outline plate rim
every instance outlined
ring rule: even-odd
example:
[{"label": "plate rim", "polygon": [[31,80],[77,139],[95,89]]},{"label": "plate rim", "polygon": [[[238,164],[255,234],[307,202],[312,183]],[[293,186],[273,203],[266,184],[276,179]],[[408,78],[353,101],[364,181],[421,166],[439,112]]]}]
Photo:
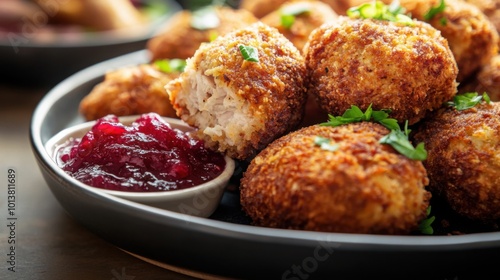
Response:
[{"label": "plate rim", "polygon": [[[167,220],[184,221],[189,218],[189,222],[205,230],[215,231],[219,234],[234,234],[241,237],[277,242],[297,242],[303,245],[316,245],[319,239],[334,244],[341,244],[343,248],[355,250],[361,246],[371,250],[384,251],[430,251],[453,251],[467,249],[500,248],[500,232],[471,233],[463,235],[441,236],[385,235],[337,233],[268,228],[249,225],[235,224],[227,222],[191,216],[185,214],[172,212],[129,201],[94,190],[75,180],[70,183],[78,186],[79,190],[98,198],[120,206],[142,212],[146,215],[157,216],[164,216]],[[45,142],[41,138],[42,121],[54,103],[65,95],[70,88],[75,88],[101,76],[109,69],[148,62],[148,50],[141,50],[107,60],[86,68],[74,74],[61,82],[49,91],[38,104],[33,113],[30,126],[30,140],[33,151],[49,171],[56,175],[62,172],[51,159],[44,148]]]}]

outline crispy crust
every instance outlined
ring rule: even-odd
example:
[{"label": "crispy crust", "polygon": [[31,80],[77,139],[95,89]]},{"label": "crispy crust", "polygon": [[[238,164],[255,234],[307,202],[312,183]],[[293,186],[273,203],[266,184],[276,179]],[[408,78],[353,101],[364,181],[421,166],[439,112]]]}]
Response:
[{"label": "crispy crust", "polygon": [[440,107],[442,103],[452,98],[456,92],[457,66],[445,39],[427,23],[415,21],[415,27],[392,22],[376,20],[355,20],[340,16],[337,21],[323,25],[312,33],[305,48],[305,56],[307,69],[310,75],[309,93],[317,97],[320,106],[330,114],[340,115],[353,104],[365,109],[372,103],[374,109],[392,109],[391,116],[401,122],[408,120],[411,125],[424,117],[426,113]]},{"label": "crispy crust", "polygon": [[186,59],[192,56],[202,43],[210,41],[212,36],[221,36],[236,29],[245,27],[259,20],[248,11],[240,9],[236,10],[226,7],[217,7],[215,10],[220,22],[219,26],[213,29],[201,30],[195,29],[191,27],[192,13],[186,10],[180,11],[171,18],[165,26],[161,33],[148,41],[147,48],[150,52],[152,61],[159,59],[170,58],[177,58]]},{"label": "crispy crust", "polygon": [[[395,234],[406,234],[413,230],[424,217],[430,195],[425,189],[428,182],[425,170],[421,162],[411,160],[394,151],[390,146],[378,143],[379,139],[388,133],[387,129],[380,125],[372,123],[357,123],[337,127],[311,126],[289,134],[273,142],[251,162],[241,181],[241,203],[244,210],[252,219],[255,225],[293,229],[354,233]],[[340,147],[334,152],[322,149],[313,143],[316,136],[332,139]]]},{"label": "crispy crust", "polygon": [[[198,136],[203,139],[208,147],[226,153],[232,157],[243,160],[249,159],[275,139],[296,128],[303,117],[306,95],[304,80],[306,73],[303,58],[293,44],[275,29],[259,22],[245,28],[240,29],[218,38],[209,44],[202,45],[192,58],[188,60],[184,73],[177,79],[169,83],[166,87],[178,116],[191,125],[198,128]],[[239,49],[239,44],[256,47],[259,57],[259,63],[245,61]]]},{"label": "crispy crust", "polygon": [[430,181],[429,188],[432,192],[445,198],[456,212],[472,219],[487,220],[500,219],[500,103],[493,102],[489,105],[484,103],[471,109],[460,111],[450,108],[442,108],[418,126],[413,137],[416,142],[424,142],[428,153],[428,157],[424,164],[428,172]]},{"label": "crispy crust", "polygon": [[[453,0],[445,0],[446,7],[443,13],[437,15],[429,21],[432,26],[441,31],[442,36],[447,39],[451,50],[457,62],[459,70],[457,81],[461,82],[471,75],[483,65],[489,61],[498,51],[498,45],[499,39],[496,29],[486,16],[474,5],[463,1]],[[440,0],[401,0],[400,3],[413,17],[424,21],[424,15],[432,7],[438,6]],[[441,22],[444,17],[446,25]]]},{"label": "crispy crust", "polygon": [[154,65],[145,64],[136,66],[126,67],[110,71],[105,76],[104,81],[95,86],[91,92],[81,100],[79,108],[80,112],[87,120],[94,120],[105,116],[109,114],[120,116],[140,114],[154,112],[167,117],[177,117],[176,114],[164,89],[164,85],[174,78],[179,74],[166,74],[159,71]]}]

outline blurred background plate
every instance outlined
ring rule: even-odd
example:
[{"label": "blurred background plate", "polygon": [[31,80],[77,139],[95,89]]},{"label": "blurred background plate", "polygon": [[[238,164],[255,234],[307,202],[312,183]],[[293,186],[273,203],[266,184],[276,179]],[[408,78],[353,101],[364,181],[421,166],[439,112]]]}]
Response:
[{"label": "blurred background plate", "polygon": [[174,13],[182,9],[177,1],[169,0],[133,0],[133,4],[142,14],[147,16],[149,20],[140,28],[127,28],[120,30],[91,31],[86,27],[73,25],[53,24],[52,21],[61,13],[58,4],[70,2],[67,0],[60,0],[40,1],[49,5],[44,7],[38,6],[34,9],[6,6],[10,3],[17,2],[34,4],[30,1],[12,0],[2,0],[0,10],[0,83],[27,86],[52,86],[81,69],[107,59],[145,48],[148,41]]}]

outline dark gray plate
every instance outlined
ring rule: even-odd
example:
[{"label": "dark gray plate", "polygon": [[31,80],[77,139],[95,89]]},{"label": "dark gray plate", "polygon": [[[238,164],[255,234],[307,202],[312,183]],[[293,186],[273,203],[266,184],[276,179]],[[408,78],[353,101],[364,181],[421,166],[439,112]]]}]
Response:
[{"label": "dark gray plate", "polygon": [[248,219],[241,213],[237,192],[226,192],[218,211],[210,218],[199,218],[149,207],[101,193],[74,180],[69,180],[50,158],[43,148],[47,140],[61,130],[83,121],[77,110],[80,101],[102,77],[107,70],[131,64],[143,63],[149,59],[146,51],[139,51],[92,66],[68,78],[51,90],[40,102],[33,115],[30,134],[33,150],[47,184],[60,203],[73,218],[104,239],[123,249],[159,262],[199,272],[230,277],[262,279],[305,279],[318,278],[341,279],[351,276],[399,277],[409,279],[416,275],[425,275],[427,279],[453,279],[474,273],[471,268],[482,270],[495,267],[500,257],[500,232],[473,233],[455,236],[388,236],[328,233],[262,228],[248,225]]}]

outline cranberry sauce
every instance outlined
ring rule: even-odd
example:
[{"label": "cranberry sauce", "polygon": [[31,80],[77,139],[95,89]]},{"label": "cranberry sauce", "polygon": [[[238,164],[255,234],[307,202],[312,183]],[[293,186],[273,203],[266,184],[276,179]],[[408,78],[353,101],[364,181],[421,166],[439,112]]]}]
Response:
[{"label": "cranberry sauce", "polygon": [[104,189],[135,192],[165,191],[192,187],[210,180],[220,175],[225,167],[224,155],[216,153],[205,148],[202,141],[191,138],[185,133],[177,129],[173,129],[156,114],[152,113],[143,115],[129,126],[125,126],[119,122],[117,117],[111,115],[100,119],[83,138],[70,140],[59,149],[57,157],[60,166],[73,177],[89,185]]}]

